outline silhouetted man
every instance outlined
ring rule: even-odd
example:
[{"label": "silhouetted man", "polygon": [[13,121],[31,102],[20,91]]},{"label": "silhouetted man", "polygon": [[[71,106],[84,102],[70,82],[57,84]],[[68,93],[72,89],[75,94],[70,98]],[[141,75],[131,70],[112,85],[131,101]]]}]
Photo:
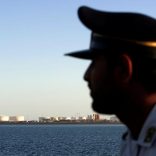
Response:
[{"label": "silhouetted man", "polygon": [[87,82],[90,89],[90,94],[93,100],[92,107],[96,112],[106,114],[115,114],[128,128],[128,133],[123,136],[123,145],[121,151],[121,155],[126,156],[156,156],[156,83],[156,21],[155,19],[145,15],[137,13],[129,13],[123,12],[119,13],[115,12],[105,12],[99,11],[86,7],[81,7],[78,11],[79,18],[84,25],[91,30],[91,40],[90,49],[77,52],[67,54],[67,55],[84,59],[90,59],[91,63],[86,72],[84,78]]}]

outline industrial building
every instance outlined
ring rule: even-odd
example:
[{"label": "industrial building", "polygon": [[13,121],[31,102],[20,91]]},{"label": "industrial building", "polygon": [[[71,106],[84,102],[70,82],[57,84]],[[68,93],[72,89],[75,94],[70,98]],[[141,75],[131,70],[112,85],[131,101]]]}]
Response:
[{"label": "industrial building", "polygon": [[10,122],[20,122],[25,121],[24,118],[24,116],[10,116],[9,119]]}]

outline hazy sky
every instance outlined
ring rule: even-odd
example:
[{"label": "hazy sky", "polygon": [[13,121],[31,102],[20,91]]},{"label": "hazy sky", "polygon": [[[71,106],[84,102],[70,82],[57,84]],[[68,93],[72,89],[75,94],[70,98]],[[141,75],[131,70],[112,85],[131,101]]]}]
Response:
[{"label": "hazy sky", "polygon": [[81,24],[77,16],[77,10],[79,6],[86,5],[98,9],[108,11],[135,11],[145,13],[154,17],[156,17],[156,1],[152,0],[73,0],[6,0],[4,1],[0,1],[0,115],[24,115],[28,119],[36,119],[40,116],[72,116],[92,114],[91,103],[91,99],[89,95],[89,91],[86,84],[83,80],[83,75],[87,67],[90,62],[82,60],[64,57],[64,53],[77,50],[85,49],[89,47],[90,31]]}]

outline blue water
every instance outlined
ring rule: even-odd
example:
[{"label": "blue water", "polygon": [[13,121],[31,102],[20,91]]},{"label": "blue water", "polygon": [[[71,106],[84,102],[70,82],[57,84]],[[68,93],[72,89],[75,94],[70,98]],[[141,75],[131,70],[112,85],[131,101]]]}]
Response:
[{"label": "blue water", "polygon": [[120,151],[121,135],[125,131],[125,127],[121,125],[0,125],[0,156],[118,156]]}]

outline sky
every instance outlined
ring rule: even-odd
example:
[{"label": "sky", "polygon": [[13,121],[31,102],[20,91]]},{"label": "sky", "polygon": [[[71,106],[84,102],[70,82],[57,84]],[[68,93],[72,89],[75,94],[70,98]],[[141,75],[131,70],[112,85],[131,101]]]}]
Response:
[{"label": "sky", "polygon": [[64,116],[68,117],[73,116],[85,116],[93,113],[91,106],[91,100],[87,86],[83,79],[84,73],[90,62],[63,56],[65,53],[89,48],[90,36],[90,31],[82,25],[77,16],[77,9],[83,5],[91,7],[99,10],[110,11],[140,12],[156,18],[156,1],[152,0],[94,0],[22,0],[6,0],[4,1],[0,1],[0,115],[6,115],[10,116],[19,115],[24,115],[27,120],[36,120],[41,116]]}]

